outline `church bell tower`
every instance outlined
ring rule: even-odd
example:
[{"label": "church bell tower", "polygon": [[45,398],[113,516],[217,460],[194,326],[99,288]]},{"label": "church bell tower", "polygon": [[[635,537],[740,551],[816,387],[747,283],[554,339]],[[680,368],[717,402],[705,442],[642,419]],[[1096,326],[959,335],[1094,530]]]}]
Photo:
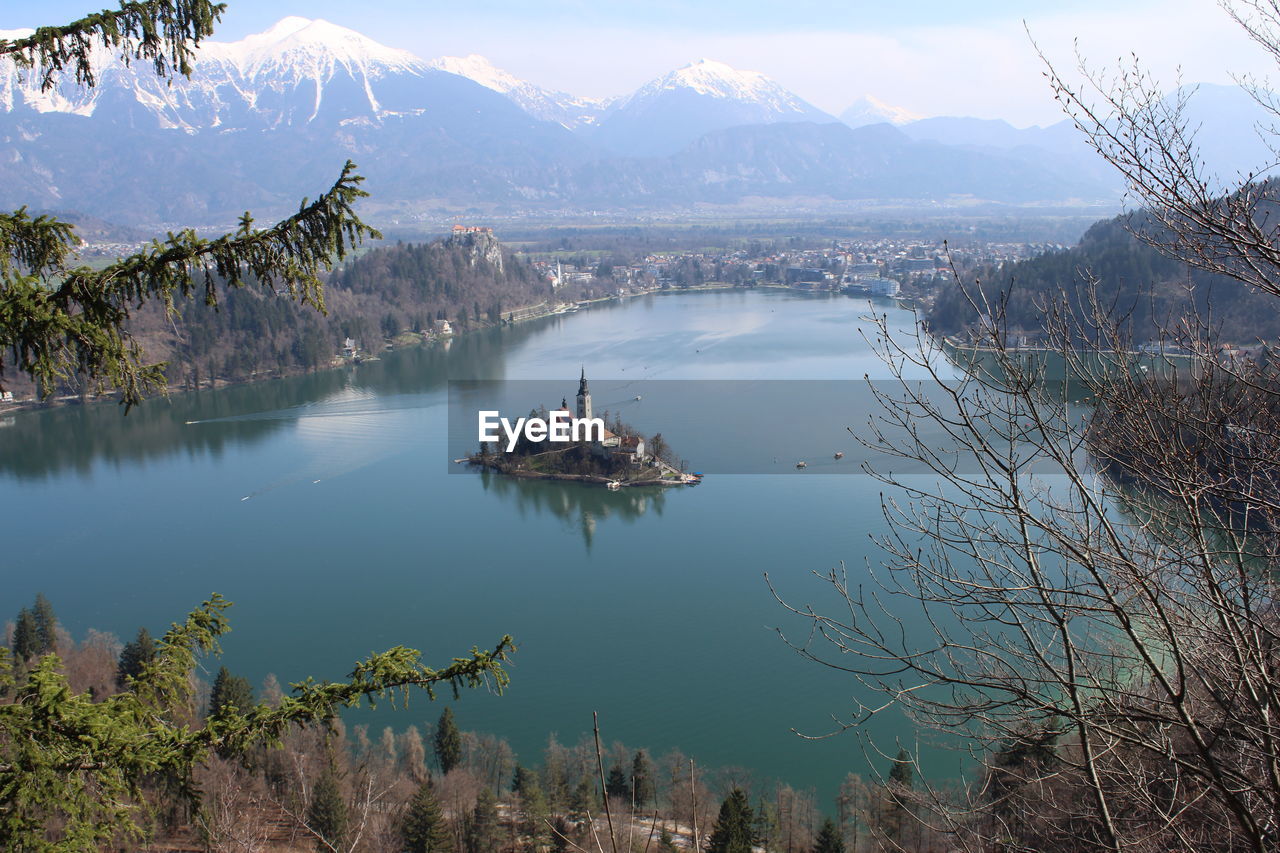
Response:
[{"label": "church bell tower", "polygon": [[579,389],[576,398],[576,417],[580,419],[589,419],[593,418],[591,397],[587,381],[585,377],[585,367],[583,367],[581,376]]}]

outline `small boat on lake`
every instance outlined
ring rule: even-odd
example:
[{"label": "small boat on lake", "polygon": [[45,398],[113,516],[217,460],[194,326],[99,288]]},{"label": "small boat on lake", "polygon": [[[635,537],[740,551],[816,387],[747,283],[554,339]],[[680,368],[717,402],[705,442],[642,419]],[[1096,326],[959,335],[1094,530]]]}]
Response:
[{"label": "small boat on lake", "polygon": [[838,452],[835,452],[833,458],[837,460],[841,459],[845,456],[843,452],[836,451]]},{"label": "small boat on lake", "polygon": [[795,466],[798,469],[802,469],[807,467],[807,462],[803,461],[798,461]]}]

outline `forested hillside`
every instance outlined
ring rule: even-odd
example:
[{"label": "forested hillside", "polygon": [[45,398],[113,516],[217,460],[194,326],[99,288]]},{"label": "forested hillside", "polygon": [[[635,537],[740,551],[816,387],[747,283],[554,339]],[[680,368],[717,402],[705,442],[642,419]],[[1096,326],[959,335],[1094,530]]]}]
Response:
[{"label": "forested hillside", "polygon": [[1170,329],[1186,316],[1200,316],[1213,330],[1218,340],[1246,345],[1280,337],[1280,314],[1274,310],[1274,298],[1263,296],[1230,279],[1198,270],[1165,256],[1133,235],[1132,230],[1158,234],[1157,227],[1147,216],[1119,217],[1093,224],[1075,247],[998,267],[962,271],[963,289],[952,280],[940,281],[928,318],[934,332],[950,335],[978,328],[982,312],[973,304],[985,301],[993,318],[1002,315],[1007,332],[1033,340],[1043,337],[1046,310],[1066,303],[1081,318],[1091,315],[1087,308],[1091,282],[1096,281],[1096,296],[1111,316],[1123,320],[1133,342],[1140,343],[1160,337],[1160,329]]},{"label": "forested hillside", "polygon": [[215,378],[238,382],[262,373],[277,373],[327,366],[348,337],[364,352],[375,352],[400,333],[430,331],[438,321],[448,320],[456,332],[498,322],[508,311],[545,301],[551,294],[550,284],[526,261],[509,253],[488,233],[470,233],[426,244],[398,244],[375,249],[335,271],[326,283],[326,315],[250,288],[231,293],[215,311],[197,302],[183,304],[180,323],[167,329],[152,316],[146,342],[149,355],[169,360],[171,383],[179,387]]},{"label": "forested hillside", "polygon": [[[333,272],[326,281],[326,314],[253,286],[224,292],[216,309],[198,300],[179,302],[179,317],[170,318],[156,305],[135,313],[131,328],[151,360],[168,362],[169,385],[176,389],[206,386],[211,382],[238,381],[328,367],[350,337],[362,353],[373,354],[402,333],[430,332],[446,319],[455,333],[498,322],[513,310],[548,301],[552,287],[527,260],[511,254],[488,232],[471,232],[424,244],[394,244],[373,249]],[[6,377],[7,386],[20,400],[35,393],[26,377]],[[70,383],[59,394],[76,393],[81,389]]]}]

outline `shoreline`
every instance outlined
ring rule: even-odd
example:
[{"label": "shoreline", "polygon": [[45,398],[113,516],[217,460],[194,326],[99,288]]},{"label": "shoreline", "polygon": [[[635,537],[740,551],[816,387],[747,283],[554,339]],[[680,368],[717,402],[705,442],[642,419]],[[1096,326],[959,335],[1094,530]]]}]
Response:
[{"label": "shoreline", "polygon": [[[434,346],[479,331],[575,313],[584,307],[615,301],[620,302],[641,297],[671,293],[769,289],[808,293],[828,293],[841,296],[840,291],[820,291],[778,283],[755,284],[747,286],[715,282],[686,287],[655,288],[571,302],[545,303],[512,310],[512,314],[546,306],[544,310],[447,335],[426,337],[422,333],[402,332],[401,336],[412,335],[423,338],[413,343],[395,344],[392,338],[380,352],[397,351],[417,347]],[[196,388],[169,387],[146,400],[165,399],[175,395],[201,392],[291,378],[327,371],[355,367],[367,362],[376,363],[379,359],[377,352],[355,360],[336,355],[327,367],[299,368],[264,376],[252,376],[242,379],[216,379],[209,385]],[[0,416],[11,416],[21,413],[113,402],[119,404],[119,394],[64,394],[46,399],[26,398],[0,404]]]},{"label": "shoreline", "polygon": [[519,479],[551,480],[583,483],[606,486],[612,488],[658,486],[681,486],[694,484],[699,481],[687,474],[681,474],[681,479],[666,479],[662,477],[641,480],[614,478],[602,475],[557,473],[537,471],[524,468],[509,469],[502,466],[497,460],[482,458],[477,453],[454,461],[458,463],[465,462],[472,466],[493,471],[499,474]]}]

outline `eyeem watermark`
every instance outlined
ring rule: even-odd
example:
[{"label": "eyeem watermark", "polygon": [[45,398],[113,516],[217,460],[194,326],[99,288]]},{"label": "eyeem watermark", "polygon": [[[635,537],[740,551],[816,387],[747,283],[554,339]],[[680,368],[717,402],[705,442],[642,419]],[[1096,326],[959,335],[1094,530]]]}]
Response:
[{"label": "eyeem watermark", "polygon": [[510,419],[501,416],[498,410],[480,410],[478,414],[478,440],[485,444],[497,442],[502,438],[498,430],[506,437],[506,452],[513,452],[521,436],[531,442],[559,442],[604,441],[605,427],[603,418],[579,418],[564,410],[557,410],[549,413],[547,418],[529,417],[517,418],[513,424]]},{"label": "eyeem watermark", "polygon": [[[946,384],[925,380],[740,380],[594,379],[584,389],[581,376],[557,379],[449,380],[448,433],[440,454],[452,474],[472,475],[474,467],[458,463],[483,455],[489,463],[531,464],[540,471],[592,469],[607,463],[630,474],[658,459],[712,476],[724,474],[773,474],[807,477],[826,474],[865,475],[869,472],[936,476],[936,465],[981,476],[983,469],[954,427],[957,398],[972,410],[987,413],[974,427],[986,430],[983,440],[1009,448],[1029,470],[1052,472],[1054,463],[1036,451],[1035,419],[992,408],[1005,399],[975,383]],[[1044,394],[1069,395],[1075,388],[1046,381]],[[903,457],[902,447],[927,449],[930,461]],[[1066,413],[1075,420],[1088,412],[1074,403]],[[1065,415],[1047,403],[1042,417]],[[925,416],[926,410],[943,414],[943,422]],[[900,422],[910,416],[909,430]]]}]

